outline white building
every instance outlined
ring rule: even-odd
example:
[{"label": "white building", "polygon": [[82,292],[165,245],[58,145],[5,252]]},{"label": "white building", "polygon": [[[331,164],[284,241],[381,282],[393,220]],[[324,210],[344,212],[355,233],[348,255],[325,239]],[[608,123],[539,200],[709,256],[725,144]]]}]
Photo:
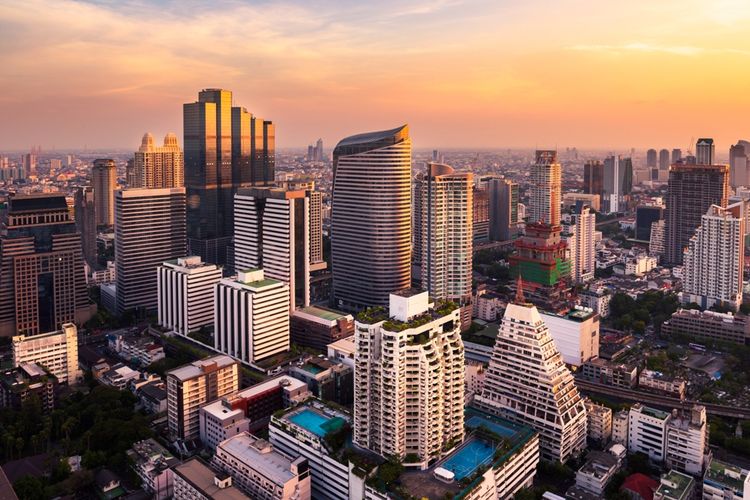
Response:
[{"label": "white building", "polygon": [[70,323],[64,323],[59,331],[29,336],[20,335],[12,337],[12,346],[14,367],[18,367],[23,363],[35,363],[43,367],[58,379],[58,383],[76,384],[82,377],[82,373],[79,368],[78,361],[78,338],[76,325]]},{"label": "white building", "polygon": [[642,276],[657,267],[657,261],[656,257],[643,254],[641,255],[626,257],[624,264],[624,274],[627,275]]},{"label": "white building", "polygon": [[157,270],[158,276],[157,284],[158,296],[158,319],[159,325],[181,335],[185,336],[213,323],[214,315],[213,304],[213,295],[214,285],[222,279],[222,269],[216,265],[203,263],[198,256],[190,256],[163,263]]},{"label": "white building", "polygon": [[143,489],[151,494],[154,500],[164,500],[173,496],[173,467],[180,462],[167,450],[153,439],[147,439],[135,443],[127,453],[131,461],[133,469],[140,479]]},{"label": "white building", "polygon": [[547,313],[540,313],[542,320],[546,325],[558,351],[566,364],[577,367],[589,360],[599,356],[600,332],[600,317],[590,309],[580,307],[563,316]]},{"label": "white building", "polygon": [[556,226],[560,224],[561,192],[561,166],[557,159],[557,151],[540,151],[535,153],[535,163],[531,167],[528,214],[530,223],[541,222],[549,225]]},{"label": "white building", "polygon": [[215,286],[214,299],[214,348],[252,366],[258,361],[289,350],[290,342],[289,303],[290,286],[280,280],[265,278],[263,270],[247,270],[239,272],[236,278],[224,278]]},{"label": "white building", "polygon": [[587,427],[585,406],[576,386],[572,375],[566,367],[548,329],[534,305],[525,303],[519,293],[516,303],[508,304],[502,321],[482,394],[475,397],[475,403],[481,408],[533,428],[539,433],[543,460],[564,462],[585,449]]},{"label": "white building", "polygon": [[592,441],[603,445],[609,441],[612,435],[612,427],[613,413],[611,409],[605,406],[594,403],[589,399],[585,400],[587,412],[587,426],[588,438]]},{"label": "white building", "polygon": [[201,406],[237,391],[239,387],[239,364],[229,356],[219,355],[200,360],[175,369],[166,373],[168,400],[168,421],[170,434],[174,437],[180,439],[194,439],[199,437],[199,411]]},{"label": "white building", "polygon": [[587,460],[581,468],[576,471],[575,479],[575,483],[577,487],[582,489],[589,493],[603,498],[606,486],[617,472],[621,464],[616,456],[608,452],[592,451],[587,456]]},{"label": "white building", "polygon": [[665,254],[665,219],[660,220],[652,223],[651,228],[649,244],[649,254],[658,258],[659,258]]},{"label": "white building", "polygon": [[332,362],[341,363],[348,366],[354,370],[355,366],[355,359],[356,346],[354,340],[354,335],[344,338],[327,345],[327,356]]},{"label": "white building", "polygon": [[428,293],[408,290],[390,296],[390,310],[388,314],[379,309],[369,309],[359,315],[355,324],[354,443],[383,456],[397,456],[416,455],[423,467],[432,459],[440,457],[448,443],[462,441],[464,433],[464,349],[460,334],[460,310],[453,302],[445,302],[436,306],[428,302]]},{"label": "white building", "polygon": [[174,500],[245,500],[248,496],[232,485],[232,477],[213,469],[201,459],[197,457],[193,457],[174,467]]},{"label": "white building", "polygon": [[628,450],[632,453],[644,453],[652,460],[660,463],[664,461],[664,457],[667,437],[667,424],[669,420],[670,414],[663,411],[644,406],[640,403],[636,403],[631,407],[629,412],[628,433]]},{"label": "white building", "polygon": [[579,293],[579,297],[581,301],[581,306],[590,308],[600,316],[600,318],[608,318],[610,311],[609,306],[612,296],[601,287],[597,288],[587,289]]},{"label": "white building", "polygon": [[612,441],[619,444],[626,445],[628,444],[628,436],[629,414],[628,410],[621,410],[613,415],[612,420]]},{"label": "white building", "polygon": [[701,224],[689,242],[684,255],[683,289],[682,298],[683,303],[697,302],[704,310],[716,304],[728,306],[737,311],[742,301],[744,262],[745,216],[744,211],[744,203],[738,203],[725,208],[713,204],[701,220]]},{"label": "white building", "polygon": [[644,369],[639,373],[639,387],[664,393],[671,396],[676,397],[681,399],[685,397],[687,384],[685,380],[680,378],[667,376],[660,372]]},{"label": "white building", "polygon": [[702,500],[747,500],[750,496],[750,473],[746,470],[734,465],[722,462],[716,459],[711,459],[707,466],[703,479],[703,491]]},{"label": "white building", "polygon": [[466,405],[469,405],[473,400],[475,395],[480,394],[483,390],[487,367],[486,363],[466,359],[465,368],[465,397]]},{"label": "white building", "polygon": [[593,280],[596,267],[595,232],[595,217],[588,206],[583,206],[580,213],[571,215],[570,219],[571,223],[567,227],[565,239],[568,243],[570,252],[571,272],[571,278],[577,283],[584,283]]},{"label": "white building", "polygon": [[708,445],[708,434],[706,412],[705,407],[696,404],[691,409],[680,412],[674,409],[667,426],[667,441],[665,451],[665,459],[667,467],[696,476],[701,475],[707,461]]},{"label": "white building", "polygon": [[307,459],[299,456],[288,456],[275,449],[269,442],[244,432],[219,443],[211,464],[217,469],[229,474],[233,479],[233,484],[255,500],[309,500],[311,496],[311,481]]}]

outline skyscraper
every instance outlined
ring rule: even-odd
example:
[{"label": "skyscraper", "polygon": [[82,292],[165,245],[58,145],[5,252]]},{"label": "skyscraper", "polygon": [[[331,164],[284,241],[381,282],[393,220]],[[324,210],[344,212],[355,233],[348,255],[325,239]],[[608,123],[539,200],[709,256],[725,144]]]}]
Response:
[{"label": "skyscraper", "polygon": [[725,165],[705,165],[677,164],[670,167],[668,187],[666,199],[665,224],[665,252],[664,259],[666,263],[675,265],[683,263],[683,252],[695,230],[700,224],[702,217],[711,205],[727,206],[729,167]]},{"label": "skyscraper", "polygon": [[529,194],[530,199],[529,212],[529,223],[539,222],[553,226],[559,225],[560,221],[561,193],[561,166],[557,161],[557,152],[552,150],[536,150],[535,162],[531,167],[530,185]]},{"label": "skyscraper", "polygon": [[682,158],[682,153],[681,149],[678,148],[672,149],[671,156],[671,163],[673,164],[678,162],[683,159]]},{"label": "skyscraper", "polygon": [[646,154],[646,166],[650,168],[657,168],[658,163],[657,160],[657,151],[654,149],[649,149]]},{"label": "skyscraper", "polygon": [[645,241],[649,241],[650,239],[652,224],[662,219],[664,210],[662,206],[649,206],[643,205],[636,208],[635,240]]},{"label": "skyscraper", "polygon": [[569,370],[565,367],[562,357],[536,307],[524,302],[520,290],[516,302],[507,305],[501,324],[481,395],[475,396],[475,403],[482,409],[535,429],[540,435],[540,448],[543,460],[565,462],[583,450],[586,445],[587,416],[585,406]]},{"label": "skyscraper", "polygon": [[670,154],[669,150],[665,149],[661,149],[659,152],[659,157],[658,161],[660,170],[667,170],[670,164]]},{"label": "skyscraper", "polygon": [[631,159],[613,155],[606,158],[604,162],[603,175],[602,210],[605,213],[613,213],[625,211],[632,192],[633,172]]},{"label": "skyscraper", "polygon": [[0,236],[0,337],[19,334],[30,335],[57,330],[64,323],[80,323],[88,320],[92,312],[87,294],[82,254],[81,236],[78,232],[63,193],[34,195],[16,195],[9,198]]},{"label": "skyscraper", "polygon": [[[421,227],[416,227],[421,239],[421,286],[435,299],[449,299],[466,306],[470,301],[472,286],[472,256],[473,248],[472,213],[473,205],[473,175],[469,173],[456,173],[451,166],[435,163],[428,163],[426,172],[417,176],[415,180],[415,197],[419,198]],[[471,314],[469,310],[467,318],[462,318],[462,324],[471,325]]]},{"label": "skyscraper", "polygon": [[217,89],[207,89],[200,92],[198,102],[183,104],[185,185],[187,192],[188,241],[191,253],[210,263],[223,264],[227,262],[229,248],[233,233],[233,197],[238,187],[253,184],[268,184],[274,180],[275,156],[275,140],[273,123],[254,116],[241,107],[232,107],[232,91]]},{"label": "skyscraper", "polygon": [[683,303],[697,302],[702,308],[708,308],[714,305],[728,306],[736,312],[742,302],[744,261],[744,245],[747,203],[743,201],[724,208],[713,204],[701,219],[701,223],[690,240],[684,256]]},{"label": "skyscraper", "polygon": [[750,185],[750,142],[743,140],[739,140],[737,144],[730,147],[729,155],[730,169],[730,183],[731,187],[736,188],[740,186],[746,186]]},{"label": "skyscraper", "polygon": [[129,189],[117,191],[115,201],[115,246],[116,268],[116,307],[118,314],[137,309],[156,312],[158,291],[157,284],[157,269],[165,262],[186,256],[185,188],[162,188],[160,189]]},{"label": "skyscraper", "polygon": [[80,187],[76,190],[75,197],[75,216],[76,228],[81,237],[83,257],[91,268],[96,268],[97,260],[97,246],[96,241],[97,235],[96,226],[94,193],[92,187]]},{"label": "skyscraper", "polygon": [[91,185],[94,190],[95,209],[96,221],[97,226],[112,226],[114,223],[114,193],[116,185],[116,168],[114,160],[110,159],[98,159],[94,161],[92,169],[92,181]]},{"label": "skyscraper", "polygon": [[450,302],[436,305],[429,303],[427,292],[416,293],[412,289],[396,294],[390,294],[389,313],[371,310],[355,321],[355,391],[353,440],[356,445],[369,449],[382,456],[404,457],[411,455],[424,465],[443,454],[449,443],[462,442],[464,435],[464,365],[463,346],[459,326],[460,321],[458,308]]},{"label": "skyscraper", "polygon": [[566,229],[568,245],[570,250],[571,274],[571,278],[577,283],[583,283],[593,279],[596,265],[596,257],[594,236],[595,230],[595,217],[588,206],[582,206],[579,213],[571,215],[571,223]]},{"label": "skyscraper", "polygon": [[37,160],[37,155],[32,152],[23,155],[22,159],[23,167],[25,173],[25,177],[36,176]]},{"label": "skyscraper", "polygon": [[715,146],[712,138],[699,138],[696,144],[696,164],[701,165],[713,165],[715,161]]},{"label": "skyscraper", "polygon": [[489,239],[493,241],[505,241],[510,240],[516,237],[518,233],[518,203],[519,199],[518,184],[507,179],[499,178],[492,178],[488,181],[489,201]]},{"label": "skyscraper", "polygon": [[184,164],[183,153],[178,144],[176,136],[171,132],[164,137],[163,145],[159,147],[155,146],[153,136],[147,132],[143,137],[141,146],[134,156],[134,184],[128,187],[147,188],[163,188],[182,187],[184,183]]},{"label": "skyscraper", "polygon": [[319,138],[316,143],[315,150],[315,157],[316,161],[322,162],[324,159],[323,142],[321,138]]},{"label": "skyscraper", "polygon": [[604,166],[601,161],[595,160],[588,160],[584,165],[584,193],[598,195],[602,196],[603,191],[604,173]]},{"label": "skyscraper", "polygon": [[[474,241],[488,241],[489,237],[489,226],[490,222],[489,207],[489,195],[488,186],[481,182],[474,186],[473,201],[473,208],[472,212]],[[415,247],[412,252],[416,252],[422,250]],[[417,203],[416,199],[413,203]],[[416,221],[414,222],[416,228]]]},{"label": "skyscraper", "polygon": [[411,270],[411,142],[407,124],[395,129],[352,136],[340,141],[333,152],[333,178],[331,232],[333,291],[335,307],[346,310],[358,310],[375,305],[386,306],[391,292],[409,287]]}]

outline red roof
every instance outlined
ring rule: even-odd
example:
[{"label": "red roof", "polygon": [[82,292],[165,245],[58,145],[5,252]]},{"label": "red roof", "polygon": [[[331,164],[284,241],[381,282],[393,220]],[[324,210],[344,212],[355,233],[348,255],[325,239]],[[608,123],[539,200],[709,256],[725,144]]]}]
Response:
[{"label": "red roof", "polygon": [[654,491],[659,487],[659,482],[641,473],[636,473],[627,477],[621,486],[621,490],[625,489],[635,493],[645,500],[653,500]]}]

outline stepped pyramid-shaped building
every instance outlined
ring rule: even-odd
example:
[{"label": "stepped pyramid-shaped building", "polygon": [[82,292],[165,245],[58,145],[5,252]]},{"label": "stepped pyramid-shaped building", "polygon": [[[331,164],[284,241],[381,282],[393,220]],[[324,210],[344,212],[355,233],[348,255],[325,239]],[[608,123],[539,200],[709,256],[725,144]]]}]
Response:
[{"label": "stepped pyramid-shaped building", "polygon": [[487,411],[533,428],[540,434],[541,455],[544,460],[565,462],[584,448],[586,443],[586,410],[571,373],[565,366],[551,336],[536,307],[524,302],[519,279],[516,302],[508,305],[503,318],[481,395],[475,396],[475,404]]}]

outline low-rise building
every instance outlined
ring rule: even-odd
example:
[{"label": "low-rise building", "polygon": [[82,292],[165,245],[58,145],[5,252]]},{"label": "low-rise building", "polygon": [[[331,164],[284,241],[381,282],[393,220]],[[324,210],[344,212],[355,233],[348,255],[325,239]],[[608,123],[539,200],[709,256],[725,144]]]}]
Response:
[{"label": "low-rise building", "polygon": [[674,470],[672,470],[667,473],[662,475],[660,479],[660,483],[653,496],[654,500],[689,500],[693,498],[695,483],[694,479],[690,476]]},{"label": "low-rise building", "polygon": [[167,450],[153,439],[147,439],[134,444],[127,454],[131,461],[133,469],[141,480],[143,489],[151,493],[153,500],[164,500],[173,496],[173,467],[180,462]]},{"label": "low-rise building", "polygon": [[232,477],[225,473],[214,470],[200,458],[194,457],[174,467],[174,500],[247,500],[247,496],[240,490],[232,485]]},{"label": "low-rise building", "polygon": [[575,485],[580,488],[594,495],[598,495],[599,498],[603,497],[605,488],[620,467],[620,463],[616,456],[608,452],[590,451],[584,464],[576,473],[575,480]]},{"label": "low-rise building", "polygon": [[539,312],[542,319],[546,324],[558,350],[562,354],[564,363],[577,367],[590,360],[599,356],[599,336],[600,322],[599,317],[591,308],[576,307],[574,310],[563,316],[549,313]]},{"label": "low-rise building", "polygon": [[354,319],[352,315],[317,306],[308,306],[293,312],[290,319],[291,341],[296,344],[326,351],[327,345],[354,334]]},{"label": "low-rise building", "polygon": [[465,395],[466,405],[469,405],[473,400],[475,395],[482,393],[487,367],[487,363],[485,363],[473,360],[467,357],[465,363]]},{"label": "low-rise building", "polygon": [[41,408],[45,413],[53,411],[55,404],[55,394],[58,382],[54,376],[35,363],[23,363],[16,368],[0,372],[0,408],[7,408],[20,409],[24,401],[33,396],[37,397],[41,404]]},{"label": "low-rise building", "polygon": [[604,405],[597,404],[586,398],[585,402],[587,411],[587,429],[588,439],[593,442],[602,445],[608,442],[612,434],[612,410]]},{"label": "low-rise building", "polygon": [[355,365],[355,360],[354,360],[356,348],[353,335],[349,337],[344,338],[332,343],[327,346],[327,356],[330,360],[347,365],[354,369]]},{"label": "low-rise building", "polygon": [[130,382],[136,380],[141,377],[141,373],[121,363],[118,363],[103,373],[99,379],[99,381],[106,385],[122,390],[126,389]]},{"label": "low-rise building", "polygon": [[301,366],[292,366],[288,369],[290,375],[306,383],[313,395],[323,400],[330,401],[344,405],[351,405],[353,398],[354,369],[344,364],[334,363],[324,358],[312,357]]},{"label": "low-rise building", "polygon": [[600,318],[607,318],[609,315],[609,305],[612,295],[600,286],[599,288],[592,288],[579,292],[579,296],[582,306],[590,308],[600,316]]},{"label": "low-rise building", "polygon": [[626,445],[628,444],[628,434],[629,414],[628,410],[621,410],[613,415],[612,422],[612,441],[619,444]]},{"label": "low-rise building", "polygon": [[702,500],[744,500],[750,498],[750,473],[746,470],[734,465],[729,464],[712,458],[706,468],[702,483],[703,487],[703,491]]},{"label": "low-rise building", "polygon": [[638,366],[614,362],[600,358],[596,358],[588,361],[582,365],[582,369],[579,373],[582,378],[591,382],[627,388],[635,388],[638,381]]},{"label": "low-rise building", "polygon": [[662,334],[669,335],[681,335],[695,338],[699,340],[709,339],[735,343],[744,345],[750,334],[750,323],[747,316],[741,314],[725,313],[710,311],[702,311],[694,309],[679,309],[662,326]]},{"label": "low-rise building", "polygon": [[167,395],[166,386],[163,381],[152,381],[140,386],[136,391],[136,395],[138,398],[145,411],[152,414],[162,413],[167,411]]},{"label": "low-rise building", "polygon": [[212,465],[217,469],[233,477],[233,484],[253,499],[264,500],[309,500],[311,496],[311,477],[307,459],[299,456],[293,457],[288,456],[275,449],[268,441],[256,437],[245,432],[232,437],[220,443],[212,460]]},{"label": "low-rise building", "polygon": [[144,367],[165,358],[164,348],[155,342],[152,337],[120,333],[112,333],[107,335],[108,345],[108,349],[118,355],[121,359]]},{"label": "low-rise building", "polygon": [[20,335],[12,337],[13,362],[15,367],[25,363],[35,363],[43,367],[56,377],[59,383],[76,384],[83,376],[78,364],[78,338],[76,326],[70,322],[62,325],[61,330],[53,332],[28,336]]},{"label": "low-rise building", "polygon": [[708,430],[705,406],[696,405],[688,410],[673,410],[667,425],[667,439],[664,458],[667,467],[696,476],[702,475],[705,464],[708,460]]},{"label": "low-rise building", "polygon": [[685,397],[686,389],[686,382],[684,379],[668,376],[660,372],[645,369],[640,372],[639,379],[639,388],[659,392],[674,397],[682,399]]},{"label": "low-rise building", "polygon": [[498,320],[498,311],[504,307],[505,303],[498,294],[484,289],[479,289],[474,296],[472,304],[472,311],[473,317],[488,322],[493,322]]},{"label": "low-rise building", "polygon": [[636,256],[626,258],[624,265],[624,274],[629,275],[642,276],[658,266],[656,257],[643,254]]}]

